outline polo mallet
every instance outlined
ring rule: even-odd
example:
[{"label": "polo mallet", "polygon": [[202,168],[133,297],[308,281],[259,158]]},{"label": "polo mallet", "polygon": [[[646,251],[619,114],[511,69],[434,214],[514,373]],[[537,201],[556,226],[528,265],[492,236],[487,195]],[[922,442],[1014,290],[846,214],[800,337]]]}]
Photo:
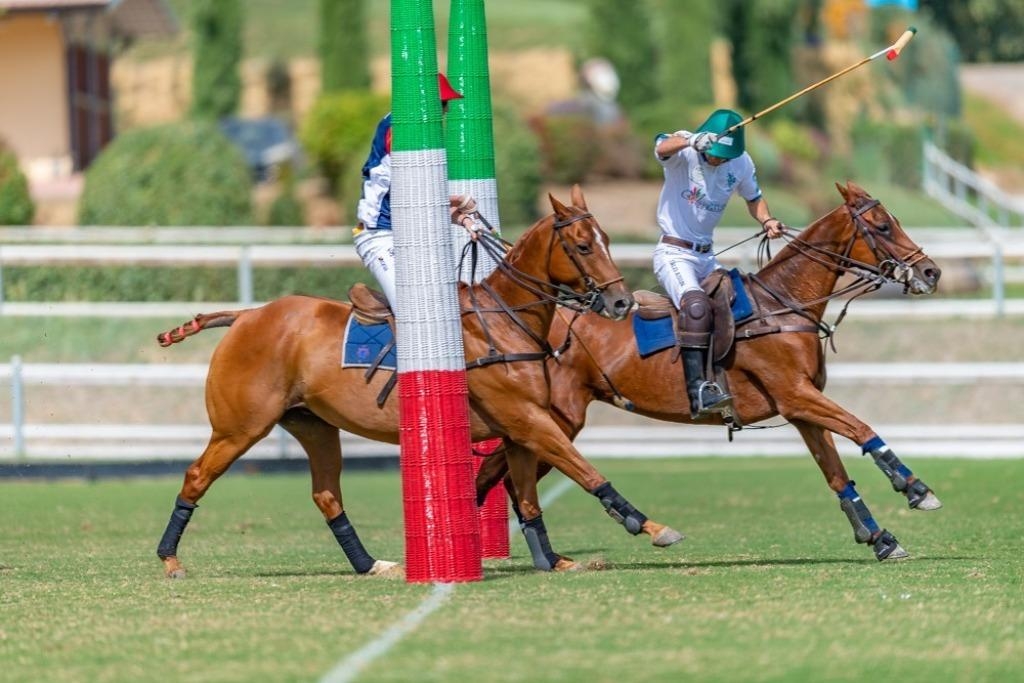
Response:
[{"label": "polo mallet", "polygon": [[909,27],[899,38],[895,43],[865,58],[858,62],[807,87],[728,128],[720,137],[723,137],[798,98],[854,70],[884,54],[889,61],[893,61],[898,57],[902,50],[918,31],[915,27]]}]

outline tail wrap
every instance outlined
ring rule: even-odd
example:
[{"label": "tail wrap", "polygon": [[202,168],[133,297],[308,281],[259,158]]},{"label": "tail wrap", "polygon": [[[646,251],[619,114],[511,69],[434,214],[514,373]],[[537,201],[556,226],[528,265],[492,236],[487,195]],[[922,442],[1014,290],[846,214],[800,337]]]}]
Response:
[{"label": "tail wrap", "polygon": [[175,343],[183,341],[186,337],[191,336],[205,329],[216,327],[226,327],[234,323],[242,311],[222,311],[211,314],[199,314],[193,319],[172,330],[158,334],[157,340],[161,347],[167,347]]}]

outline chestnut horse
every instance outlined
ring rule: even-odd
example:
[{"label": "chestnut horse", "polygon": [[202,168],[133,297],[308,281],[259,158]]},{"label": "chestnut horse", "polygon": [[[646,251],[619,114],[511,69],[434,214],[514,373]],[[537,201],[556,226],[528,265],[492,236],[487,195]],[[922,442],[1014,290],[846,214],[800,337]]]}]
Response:
[{"label": "chestnut horse", "polygon": [[[854,529],[856,542],[871,545],[879,561],[907,556],[893,535],[877,524],[856,491],[836,451],[832,432],[856,442],[889,478],[895,490],[904,494],[913,510],[933,510],[942,505],[932,491],[900,461],[879,435],[868,425],[825,396],[824,341],[835,330],[822,323],[827,302],[835,296],[877,288],[883,282],[896,282],[915,295],[933,293],[942,272],[902,230],[898,220],[854,183],[837,187],[845,203],[804,229],[756,274],[745,277],[754,315],[735,324],[735,344],[721,362],[739,423],[747,425],[780,415],[797,428]],[[693,423],[678,354],[668,349],[641,359],[630,322],[612,322],[589,316],[570,321],[560,315],[551,328],[551,340],[564,340],[571,330],[570,347],[548,363],[551,377],[553,414],[567,435],[574,439],[585,424],[587,406],[595,399],[624,407],[646,416],[679,423]],[[506,466],[498,453],[488,459],[478,476],[478,498],[500,480]],[[521,445],[509,444],[507,458],[522,460]],[[853,283],[834,292],[839,278],[846,273],[855,277]],[[724,424],[720,415],[696,421],[701,424]],[[655,294],[638,292],[636,297],[641,306]],[[543,464],[539,475],[545,474],[551,466]],[[672,306],[662,296],[661,307]]]},{"label": "chestnut horse", "polygon": [[[164,347],[207,328],[231,326],[212,354],[206,386],[206,405],[213,432],[204,452],[188,467],[169,522],[157,550],[169,578],[186,575],[178,557],[178,543],[198,502],[217,478],[278,423],[294,436],[307,453],[312,477],[312,497],[357,573],[374,574],[393,570],[395,563],[375,560],[365,551],[344,509],[340,484],[342,459],[339,429],[384,442],[399,443],[398,392],[390,392],[379,407],[378,401],[391,373],[378,371],[367,381],[363,368],[342,368],[341,339],[354,306],[350,303],[306,296],[286,296],[257,308],[200,315],[185,325],[157,337]],[[549,414],[549,391],[544,361],[551,349],[546,340],[557,303],[621,320],[635,303],[608,251],[608,238],[587,208],[581,189],[575,186],[570,207],[549,196],[553,213],[531,226],[482,284],[460,287],[473,441],[501,436],[522,446],[524,454],[545,453],[554,464],[570,463],[562,471],[590,492],[608,482],[579,454]],[[552,552],[537,499],[536,460],[527,455],[522,466],[514,455],[507,459],[534,564],[543,569],[571,569],[577,564]],[[680,537],[668,527],[650,521],[643,530],[664,546]],[[621,497],[612,502],[621,507],[629,505]]]}]

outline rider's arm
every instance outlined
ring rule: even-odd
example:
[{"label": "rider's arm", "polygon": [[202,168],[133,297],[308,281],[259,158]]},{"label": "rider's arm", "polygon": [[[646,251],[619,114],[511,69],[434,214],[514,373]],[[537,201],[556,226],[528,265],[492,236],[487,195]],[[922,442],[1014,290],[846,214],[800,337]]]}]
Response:
[{"label": "rider's arm", "polygon": [[772,216],[768,206],[762,195],[753,200],[747,202],[747,207],[750,214],[762,227],[767,234],[769,238],[776,238],[781,236],[785,232],[786,226],[778,219]]}]

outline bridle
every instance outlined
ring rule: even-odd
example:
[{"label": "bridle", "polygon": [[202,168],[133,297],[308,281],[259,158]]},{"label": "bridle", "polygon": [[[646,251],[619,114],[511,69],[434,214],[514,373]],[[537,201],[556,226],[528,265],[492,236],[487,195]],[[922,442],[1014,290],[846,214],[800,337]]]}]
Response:
[{"label": "bridle", "polygon": [[[764,317],[790,311],[809,318],[807,310],[817,305],[850,294],[836,320],[831,326],[816,322],[829,337],[845,316],[848,307],[854,299],[875,291],[887,283],[902,284],[906,294],[912,281],[914,266],[927,257],[919,246],[903,256],[899,255],[892,241],[878,234],[875,227],[865,218],[865,214],[881,204],[879,200],[872,198],[858,207],[844,204],[854,228],[848,241],[841,250],[834,252],[806,241],[798,236],[786,238],[788,245],[805,257],[840,274],[851,273],[854,277],[853,282],[825,296],[811,301],[796,303],[767,286],[762,279],[753,274],[749,277],[786,308],[765,314]],[[857,260],[850,255],[858,239],[862,239],[875,257],[877,265]],[[762,266],[766,255],[770,258],[767,236],[762,241],[758,256],[759,266]],[[894,222],[893,216],[886,211],[888,218]]]},{"label": "bridle", "polygon": [[[479,282],[480,287],[489,294],[498,308],[483,308],[477,298],[474,286],[468,289],[472,310],[463,312],[476,314],[487,341],[489,349],[487,356],[467,362],[467,370],[496,363],[543,360],[564,350],[569,345],[569,335],[558,350],[552,348],[548,340],[537,335],[520,317],[517,312],[535,306],[553,303],[573,310],[577,316],[588,311],[600,313],[605,306],[602,294],[607,287],[624,280],[622,275],[602,283],[597,282],[584,267],[563,232],[564,228],[582,220],[593,218],[591,213],[587,212],[562,219],[554,218],[552,224],[552,235],[548,247],[548,272],[554,251],[554,241],[557,235],[562,248],[578,272],[586,288],[585,292],[578,292],[570,287],[553,283],[520,271],[511,265],[506,257],[513,245],[495,234],[491,227],[481,215],[475,215],[489,230],[476,232],[476,238],[465,245],[460,262],[460,271],[468,253],[471,259],[471,272],[475,275],[478,256],[477,247],[482,248],[491,258],[499,269],[514,283],[537,297],[535,301],[515,306],[508,305],[486,280]],[[508,354],[499,352],[483,313],[502,312],[540,347],[540,351]]]},{"label": "bridle", "polygon": [[553,218],[551,242],[548,249],[548,268],[554,252],[553,245],[556,236],[564,252],[579,274],[586,289],[581,293],[568,286],[556,284],[522,272],[512,266],[505,257],[513,245],[492,233],[480,231],[476,240],[467,243],[463,252],[462,261],[466,258],[467,251],[471,251],[471,269],[475,272],[477,255],[473,245],[478,245],[496,262],[496,268],[500,269],[516,284],[537,296],[539,300],[530,305],[555,303],[580,313],[588,311],[599,313],[604,309],[603,292],[609,287],[624,280],[622,275],[600,283],[591,276],[563,233],[563,229],[580,221],[593,218],[592,213],[587,212],[562,219]]}]

